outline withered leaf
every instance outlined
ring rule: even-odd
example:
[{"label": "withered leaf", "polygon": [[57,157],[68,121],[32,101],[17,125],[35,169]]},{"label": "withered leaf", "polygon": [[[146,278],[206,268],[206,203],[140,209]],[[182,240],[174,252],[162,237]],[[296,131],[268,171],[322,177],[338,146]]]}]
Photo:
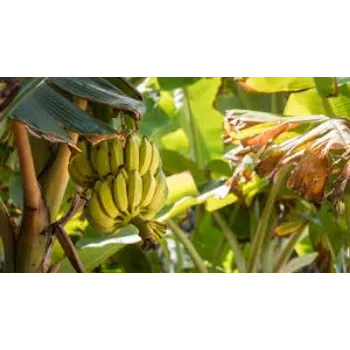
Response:
[{"label": "withered leaf", "polygon": [[266,131],[258,135],[244,139],[242,141],[243,146],[251,146],[253,152],[257,152],[258,151],[263,147],[270,143],[274,140],[281,134],[289,130],[294,127],[298,126],[298,124],[287,123],[283,123],[272,127],[270,128]]},{"label": "withered leaf", "polygon": [[297,220],[290,221],[277,226],[273,231],[273,234],[280,237],[285,237],[290,235],[296,232],[298,232],[304,229],[306,224],[306,220],[300,219],[295,219]]},{"label": "withered leaf", "polygon": [[260,160],[255,169],[255,170],[260,177],[267,176],[271,174],[275,169],[277,165],[283,157],[285,155],[285,151],[281,150],[278,146],[272,145],[266,149],[260,158]]},{"label": "withered leaf", "polygon": [[296,191],[307,199],[314,202],[321,202],[324,197],[324,191],[328,177],[328,158],[323,153],[317,152],[306,151],[300,161],[293,173],[288,180],[287,187]]}]

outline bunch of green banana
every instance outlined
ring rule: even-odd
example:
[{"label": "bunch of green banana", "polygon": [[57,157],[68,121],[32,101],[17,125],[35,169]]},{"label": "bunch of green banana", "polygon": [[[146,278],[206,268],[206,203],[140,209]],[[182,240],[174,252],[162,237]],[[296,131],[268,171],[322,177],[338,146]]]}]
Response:
[{"label": "bunch of green banana", "polygon": [[135,133],[130,133],[124,141],[118,138],[101,142],[93,146],[84,141],[77,144],[83,151],[72,159],[69,166],[69,171],[72,178],[79,186],[92,189],[92,195],[85,208],[85,214],[90,224],[98,231],[102,233],[109,233],[131,222],[138,227],[146,249],[150,249],[165,234],[166,226],[152,220],[165,203],[168,192],[166,178],[161,168],[161,160],[158,148],[144,136],[140,139]]},{"label": "bunch of green banana", "polygon": [[92,195],[85,209],[86,217],[92,226],[102,233],[108,233],[114,231],[118,228],[127,224],[132,223],[138,227],[140,232],[140,236],[148,241],[152,238],[153,241],[158,240],[165,234],[166,226],[151,220],[165,203],[167,196],[167,191],[166,178],[162,170],[159,170],[155,177],[149,169],[143,177],[138,170],[127,171],[125,167],[121,166],[117,175],[109,175],[101,180],[97,181],[92,191]]}]

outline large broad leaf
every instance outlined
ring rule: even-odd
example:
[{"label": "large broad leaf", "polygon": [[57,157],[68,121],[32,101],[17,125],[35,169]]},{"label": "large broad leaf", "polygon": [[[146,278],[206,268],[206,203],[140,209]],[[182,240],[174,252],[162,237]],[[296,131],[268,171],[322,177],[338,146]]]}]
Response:
[{"label": "large broad leaf", "polygon": [[208,211],[214,211],[219,209],[225,206],[229,205],[238,200],[238,197],[233,194],[229,194],[230,187],[223,185],[204,193],[196,197],[194,196],[185,196],[176,202],[174,204],[170,209],[166,208],[160,213],[161,215],[158,219],[159,221],[164,222],[182,213],[186,212],[189,208],[205,203]]},{"label": "large broad leaf", "polygon": [[43,137],[56,141],[63,141],[68,142],[70,139],[65,129],[68,129],[78,133],[95,135],[102,134],[110,134],[115,133],[115,130],[106,124],[94,118],[80,109],[74,104],[45,84],[36,87],[36,90],[15,109],[12,118],[23,122],[38,134]]},{"label": "large broad leaf", "polygon": [[[36,88],[42,84],[47,78],[41,77],[37,77],[39,78],[28,78],[23,82],[20,90],[11,102],[0,114],[0,120],[4,119],[12,115],[13,111],[26,99],[34,92]],[[1,80],[4,79],[3,77]]]},{"label": "large broad leaf", "polygon": [[203,78],[193,84],[187,86],[182,90],[178,90],[176,98],[177,106],[179,109],[179,119],[180,125],[186,133],[190,141],[192,152],[191,157],[200,167],[204,167],[207,162],[216,158],[220,158],[223,154],[223,143],[220,137],[222,130],[222,115],[214,108],[213,104],[219,87],[221,83],[221,78]]},{"label": "large broad leaf", "polygon": [[312,89],[305,91],[291,94],[289,98],[285,107],[284,114],[288,116],[297,115],[327,114],[326,113],[321,97],[318,93],[316,89]]},{"label": "large broad leaf", "polygon": [[314,78],[310,77],[251,77],[247,78],[237,78],[238,83],[246,89],[252,91],[267,93],[270,93],[284,91],[298,91],[307,89],[315,87],[315,83]]},{"label": "large broad leaf", "polygon": [[337,96],[325,98],[327,97],[322,98],[316,89],[312,89],[305,91],[291,94],[286,105],[284,112],[285,115],[298,115],[321,114],[329,114],[329,110],[334,116],[339,117],[350,118],[350,84],[342,84],[338,89]]},{"label": "large broad leaf", "polygon": [[167,183],[169,191],[167,200],[166,204],[168,205],[173,203],[186,196],[197,196],[199,193],[194,180],[190,172],[182,172],[184,173],[177,174],[167,177]]},{"label": "large broad leaf", "polygon": [[[122,229],[118,233],[118,237],[114,237],[97,239],[96,238],[90,239],[82,239],[77,244],[78,250],[78,254],[87,272],[90,272],[128,244],[133,244],[139,242],[140,238],[137,234],[137,229],[130,225]],[[66,257],[62,262],[62,264],[58,272],[64,273],[75,272],[68,259]]]},{"label": "large broad leaf", "polygon": [[83,78],[63,77],[61,78],[52,78],[49,80],[61,88],[76,96],[79,96],[95,102],[107,104],[119,110],[130,111],[134,113],[139,117],[144,114],[144,104],[138,100],[128,97],[120,90],[102,78]]},{"label": "large broad leaf", "polygon": [[244,90],[244,88],[232,80],[232,78],[223,78],[223,83],[220,88],[215,103],[217,109],[224,114],[227,110],[234,109],[247,109],[256,111],[282,113],[286,100],[287,93],[259,94],[250,91]]}]

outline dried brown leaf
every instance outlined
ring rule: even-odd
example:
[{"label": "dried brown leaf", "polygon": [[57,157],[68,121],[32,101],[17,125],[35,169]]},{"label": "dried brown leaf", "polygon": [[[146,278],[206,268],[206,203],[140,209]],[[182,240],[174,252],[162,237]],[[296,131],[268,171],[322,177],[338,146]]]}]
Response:
[{"label": "dried brown leaf", "polygon": [[311,152],[306,152],[304,155],[291,176],[288,180],[287,187],[296,191],[307,199],[314,202],[321,202],[324,197],[324,191],[328,177],[328,158],[321,153]]},{"label": "dried brown leaf", "polygon": [[269,176],[276,168],[276,167],[285,154],[285,151],[281,150],[278,146],[272,145],[265,150],[260,158],[260,159],[255,169],[257,173],[260,177]]},{"label": "dried brown leaf", "polygon": [[298,126],[298,124],[293,124],[285,123],[287,124],[282,124],[272,127],[265,132],[261,133],[260,135],[256,135],[252,137],[246,138],[242,140],[242,145],[245,146],[251,146],[253,152],[257,152],[259,150],[263,147],[270,143],[278,137],[278,136],[294,127]]}]

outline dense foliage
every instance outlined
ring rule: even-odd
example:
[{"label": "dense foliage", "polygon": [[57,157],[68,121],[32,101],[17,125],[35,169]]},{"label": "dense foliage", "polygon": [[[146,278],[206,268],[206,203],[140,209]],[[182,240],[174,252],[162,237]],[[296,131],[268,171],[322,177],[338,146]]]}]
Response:
[{"label": "dense foliage", "polygon": [[[2,271],[35,272],[292,272],[347,272],[349,268],[350,222],[350,200],[348,187],[350,148],[350,78],[300,78],[296,77],[274,78],[163,78],[0,78],[0,261]],[[140,228],[125,220],[107,235],[101,235],[97,227],[89,224],[84,209],[91,193],[81,190],[69,176],[69,163],[81,150],[82,140],[92,146],[131,133],[145,135],[158,149],[169,192],[165,205],[156,215],[156,221],[168,228],[165,236],[158,239],[153,251],[146,251],[140,237]],[[32,157],[35,175],[31,177],[29,161]],[[35,218],[31,208],[37,204]]]}]

